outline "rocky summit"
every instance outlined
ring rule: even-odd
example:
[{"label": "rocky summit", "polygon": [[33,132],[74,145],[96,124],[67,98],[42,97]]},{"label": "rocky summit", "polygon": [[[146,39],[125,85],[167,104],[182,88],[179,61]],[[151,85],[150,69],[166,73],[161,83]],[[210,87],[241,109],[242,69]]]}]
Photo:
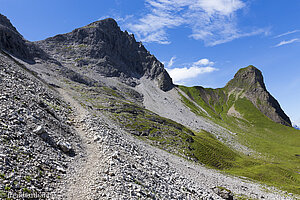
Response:
[{"label": "rocky summit", "polygon": [[173,86],[172,80],[160,62],[146,50],[142,43],[136,41],[133,34],[121,31],[114,19],[109,18],[107,19],[95,22],[81,28],[76,29],[69,33],[55,36],[42,41],[36,42],[35,44],[62,63],[66,65],[74,65],[79,68],[88,68],[96,73],[109,77],[117,77],[123,82],[129,85],[134,86],[139,83],[139,79],[143,76],[155,80],[160,88],[165,91],[170,90]]},{"label": "rocky summit", "polygon": [[0,199],[172,199],[298,199],[300,193],[299,158],[300,131],[291,127],[291,122],[280,106],[277,100],[267,91],[261,71],[253,66],[242,68],[225,87],[215,89],[198,86],[190,87],[175,85],[161,62],[145,48],[141,42],[137,42],[133,34],[121,30],[115,20],[110,18],[97,21],[68,33],[54,36],[41,41],[30,42],[23,37],[4,15],[0,15],[0,190]]},{"label": "rocky summit", "polygon": [[288,116],[284,112],[281,108],[277,100],[267,91],[263,78],[262,72],[255,67],[251,65],[247,67],[239,70],[234,77],[225,87],[229,90],[238,90],[236,89],[242,90],[246,97],[264,114],[276,123],[280,123],[284,125],[291,126],[291,122]]},{"label": "rocky summit", "polygon": [[3,50],[9,52],[14,55],[21,58],[30,59],[31,57],[25,40],[22,36],[6,17],[0,14],[0,46],[1,50]]}]

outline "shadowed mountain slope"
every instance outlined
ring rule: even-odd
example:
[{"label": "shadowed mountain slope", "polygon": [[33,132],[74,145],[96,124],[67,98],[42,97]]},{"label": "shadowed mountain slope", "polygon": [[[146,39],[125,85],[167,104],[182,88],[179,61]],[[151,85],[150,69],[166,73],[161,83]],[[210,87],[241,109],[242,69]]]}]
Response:
[{"label": "shadowed mountain slope", "polygon": [[63,64],[71,64],[83,69],[86,68],[107,77],[117,77],[123,82],[131,86],[135,86],[139,81],[137,80],[143,76],[156,81],[160,89],[165,91],[170,90],[173,86],[172,80],[164,68],[163,64],[157,60],[154,56],[150,54],[140,42],[136,42],[134,36],[126,31],[125,32],[121,31],[115,20],[110,18],[95,22],[81,28],[76,29],[69,33],[59,35],[34,43]]}]

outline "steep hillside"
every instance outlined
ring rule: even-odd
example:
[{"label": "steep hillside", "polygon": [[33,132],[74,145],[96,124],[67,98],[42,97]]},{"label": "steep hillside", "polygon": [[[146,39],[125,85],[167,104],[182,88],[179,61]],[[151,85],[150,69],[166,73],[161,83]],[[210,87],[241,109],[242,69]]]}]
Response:
[{"label": "steep hillside", "polygon": [[[287,126],[291,126],[291,122],[288,116],[284,112],[277,101],[267,90],[264,83],[262,73],[258,69],[253,66],[248,66],[248,67],[240,69],[235,75],[233,79],[227,83],[224,88],[216,89],[209,89],[201,87],[194,87],[191,92],[188,91],[183,88],[192,99],[195,98],[203,101],[201,105],[210,111],[211,114],[217,117],[221,117],[220,113],[224,111],[226,103],[228,105],[240,98],[245,98],[252,102],[253,105],[258,109],[265,115],[273,121]],[[229,107],[229,114],[237,115],[239,114],[234,112],[234,107]],[[193,92],[197,93],[197,97],[194,97]]]},{"label": "steep hillside", "polygon": [[66,171],[70,163],[75,155],[79,155],[81,151],[75,146],[80,142],[79,138],[75,135],[73,128],[68,124],[68,119],[71,112],[70,107],[62,101],[56,92],[31,73],[23,68],[24,66],[17,62],[5,53],[1,52],[0,55],[0,121],[0,198],[5,198],[8,194],[12,195],[36,193],[42,195],[49,195],[55,187],[55,184]]},{"label": "steep hillside", "polygon": [[239,70],[231,81],[228,82],[224,89],[225,89],[227,93],[241,93],[241,95],[245,95],[246,98],[252,102],[255,107],[259,109],[262,113],[275,122],[288,126],[291,126],[291,122],[288,116],[284,112],[277,101],[267,90],[264,83],[262,73],[258,69],[253,66],[249,66]]},{"label": "steep hillside", "polygon": [[[186,93],[189,99],[183,97],[183,102],[196,114],[209,119],[236,134],[236,139],[256,152],[252,155],[257,159],[258,163],[251,166],[244,166],[240,168],[232,168],[230,171],[237,174],[250,177],[271,184],[275,184],[299,193],[299,189],[298,185],[300,180],[299,173],[299,163],[298,152],[300,151],[299,144],[300,135],[298,131],[292,128],[289,118],[285,114],[280,107],[278,103],[269,93],[266,89],[261,72],[253,66],[249,66],[238,71],[234,78],[224,88],[216,89],[209,89],[201,87],[189,87],[179,86],[182,91]],[[206,112],[196,107],[195,104],[201,106]],[[264,164],[257,164],[262,160]]]},{"label": "steep hillside", "polygon": [[22,36],[17,30],[6,17],[0,14],[0,49],[9,52],[14,55],[21,58],[28,59],[32,59],[32,57],[29,52],[29,49],[26,43],[26,41]]},{"label": "steep hillside", "polygon": [[139,79],[143,76],[155,80],[160,88],[165,91],[170,90],[173,86],[172,80],[162,65],[154,56],[150,54],[140,42],[136,42],[133,34],[129,34],[121,31],[114,19],[107,19],[95,22],[81,28],[76,29],[69,33],[55,36],[42,41],[34,43],[63,64],[71,68],[84,71],[87,75],[95,79],[99,79],[99,74],[108,77],[117,77],[122,82],[132,86],[139,84]]}]

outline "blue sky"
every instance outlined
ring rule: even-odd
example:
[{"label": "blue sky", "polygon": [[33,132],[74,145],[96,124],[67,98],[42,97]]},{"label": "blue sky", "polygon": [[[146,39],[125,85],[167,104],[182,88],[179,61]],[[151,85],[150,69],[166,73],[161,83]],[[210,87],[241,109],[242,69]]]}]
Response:
[{"label": "blue sky", "polygon": [[294,122],[300,123],[300,108],[299,104],[300,96],[300,20],[300,0],[278,0],[274,1],[260,0],[97,0],[87,0],[83,1],[77,0],[54,0],[50,1],[32,0],[0,0],[0,12],[8,17],[24,37],[31,41],[41,40],[57,34],[69,32],[75,28],[83,26],[94,21],[108,17],[112,17],[116,19],[122,29],[134,33],[137,40],[141,40],[150,52],[163,62],[176,83],[190,86],[197,85],[208,87],[223,87],[234,75],[239,68],[247,66],[251,64],[262,70],[268,90],[278,100],[285,111]]}]

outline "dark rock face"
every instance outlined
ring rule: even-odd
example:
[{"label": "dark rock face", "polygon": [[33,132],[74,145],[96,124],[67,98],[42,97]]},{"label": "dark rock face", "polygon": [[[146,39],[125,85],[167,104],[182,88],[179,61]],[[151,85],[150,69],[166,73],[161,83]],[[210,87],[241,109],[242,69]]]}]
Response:
[{"label": "dark rock face", "polygon": [[164,68],[163,64],[147,51],[143,45],[135,40],[134,36],[122,31],[114,20],[110,18],[92,23],[84,27],[76,29],[70,33],[55,36],[42,41],[33,43],[25,40],[22,36],[10,22],[6,17],[0,14],[0,49],[28,62],[32,62],[34,58],[38,58],[47,61],[55,62],[56,64],[61,65],[59,62],[66,64],[71,64],[81,68],[90,68],[96,73],[109,77],[118,77],[123,82],[131,86],[138,84],[136,80],[144,76],[156,81],[159,88],[165,91],[170,90],[173,86],[172,80]]},{"label": "dark rock face", "polygon": [[234,90],[238,88],[245,91],[245,97],[251,101],[262,113],[275,122],[288,126],[291,126],[291,122],[288,116],[284,112],[281,108],[277,100],[268,92],[264,83],[263,76],[260,70],[259,70],[253,66],[248,66],[248,67],[240,69],[236,74],[232,80],[225,86],[229,91]]},{"label": "dark rock face", "polygon": [[0,50],[2,50],[12,55],[29,63],[33,63],[35,57],[45,60],[52,60],[52,62],[57,62],[56,60],[50,59],[48,55],[42,50],[33,43],[26,40],[23,37],[11,23],[9,19],[3,15],[0,14]]},{"label": "dark rock face", "polygon": [[70,59],[76,67],[88,67],[96,72],[109,77],[119,77],[124,82],[134,87],[136,83],[130,79],[132,78],[140,79],[143,76],[157,81],[158,86],[163,90],[166,91],[172,88],[173,86],[172,80],[164,68],[163,64],[157,60],[154,56],[149,53],[142,44],[136,41],[133,35],[126,32],[122,32],[116,22],[111,18],[92,23],[84,27],[76,29],[69,33],[55,36],[35,43],[45,51],[59,61],[63,63],[68,63]]},{"label": "dark rock face", "polygon": [[0,14],[0,49],[1,49],[10,53],[16,56],[17,57],[27,59],[32,59],[32,57],[29,52],[29,49],[27,45],[25,40],[11,23],[6,17]]},{"label": "dark rock face", "polygon": [[1,14],[0,15],[0,22],[1,26],[7,27],[9,29],[17,33],[18,33],[18,32],[15,27],[11,24],[10,20],[5,16]]}]

